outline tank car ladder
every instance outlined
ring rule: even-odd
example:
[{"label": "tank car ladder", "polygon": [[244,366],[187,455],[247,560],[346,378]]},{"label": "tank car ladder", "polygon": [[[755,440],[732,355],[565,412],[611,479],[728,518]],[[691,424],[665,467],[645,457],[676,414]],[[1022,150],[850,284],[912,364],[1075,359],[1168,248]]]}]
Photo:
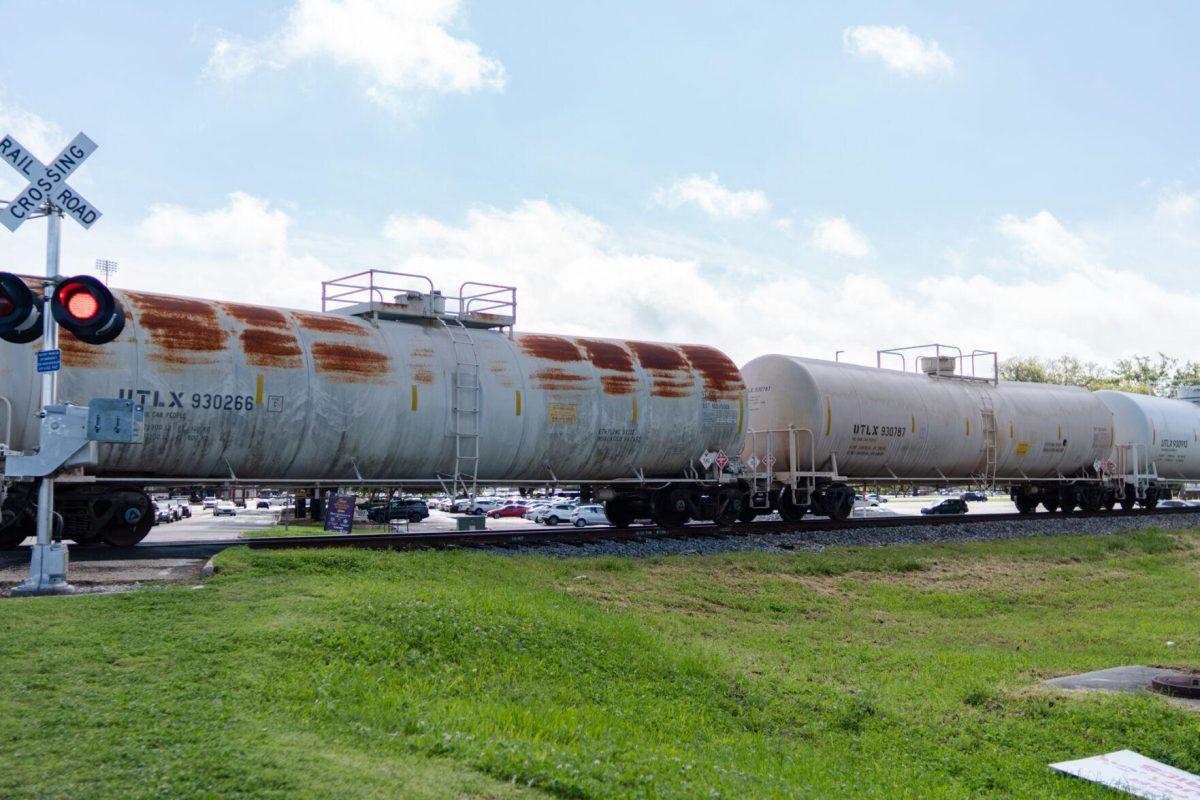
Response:
[{"label": "tank car ladder", "polygon": [[455,355],[455,367],[452,385],[452,425],[451,434],[455,439],[455,461],[450,494],[455,497],[460,491],[473,498],[476,492],[479,458],[481,388],[478,353],[475,342],[469,331],[458,318],[441,316],[439,320],[449,335]]},{"label": "tank car ladder", "polygon": [[992,398],[984,392],[981,396],[982,404],[981,413],[982,421],[981,432],[984,444],[984,461],[983,484],[985,489],[992,489],[996,480],[998,454],[997,427]]}]

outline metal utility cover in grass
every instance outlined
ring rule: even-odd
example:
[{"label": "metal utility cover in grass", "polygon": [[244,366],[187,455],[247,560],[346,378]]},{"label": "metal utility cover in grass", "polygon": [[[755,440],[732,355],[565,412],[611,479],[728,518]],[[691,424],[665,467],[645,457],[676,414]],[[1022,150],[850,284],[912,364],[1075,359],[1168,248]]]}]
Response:
[{"label": "metal utility cover in grass", "polygon": [[1151,681],[1157,677],[1175,674],[1177,670],[1135,665],[1099,670],[1080,674],[1060,677],[1046,680],[1043,684],[1056,688],[1068,690],[1094,690],[1116,692],[1134,692],[1149,690]]}]

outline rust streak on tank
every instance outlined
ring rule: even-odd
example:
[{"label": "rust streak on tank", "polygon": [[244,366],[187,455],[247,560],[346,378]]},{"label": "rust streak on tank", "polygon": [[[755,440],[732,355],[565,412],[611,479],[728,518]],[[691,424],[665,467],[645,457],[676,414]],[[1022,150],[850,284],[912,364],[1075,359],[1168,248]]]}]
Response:
[{"label": "rust streak on tank", "polygon": [[62,353],[62,366],[101,369],[116,369],[118,365],[111,345],[105,347],[89,345],[77,339],[68,332],[64,331],[59,335],[58,345]]},{"label": "rust streak on tank", "polygon": [[134,292],[124,292],[124,296],[138,310],[137,323],[149,336],[150,342],[160,350],[149,355],[150,360],[169,365],[188,365],[200,363],[215,363],[215,358],[202,358],[199,354],[215,354],[225,349],[228,336],[218,317],[215,304],[199,300]]},{"label": "rust streak on tank", "polygon": [[695,384],[693,380],[674,380],[655,378],[650,393],[652,397],[675,398],[689,397],[693,395]]},{"label": "rust streak on tank", "polygon": [[675,371],[686,370],[688,366],[685,358],[678,350],[670,346],[653,343],[632,341],[627,343],[635,353],[639,362],[644,368],[652,370]]},{"label": "rust streak on tank", "polygon": [[633,372],[634,366],[630,353],[618,343],[603,340],[585,339],[576,339],[576,343],[583,348],[589,359],[597,368],[602,369],[621,372]]},{"label": "rust streak on tank", "polygon": [[531,375],[538,382],[537,387],[549,391],[585,391],[590,389],[590,376],[569,372],[556,368],[550,368],[537,371]]},{"label": "rust streak on tank", "polygon": [[547,360],[562,362],[569,362],[582,361],[583,359],[578,347],[568,339],[558,336],[540,335],[534,334],[521,336],[518,341],[521,348],[529,355]]},{"label": "rust streak on tank", "polygon": [[708,394],[727,399],[738,394],[746,388],[740,371],[732,361],[723,353],[715,348],[701,345],[681,345],[680,347],[694,370],[700,374]]},{"label": "rust streak on tank", "polygon": [[223,303],[222,307],[234,318],[250,326],[262,328],[285,329],[289,326],[286,317],[281,311],[272,308],[234,303]]},{"label": "rust streak on tank", "polygon": [[298,368],[303,367],[302,350],[298,341],[292,334],[258,328],[247,328],[239,334],[242,346],[247,358],[247,363],[253,366],[269,368]]},{"label": "rust streak on tank", "polygon": [[315,371],[331,381],[342,383],[385,383],[389,364],[389,356],[367,348],[345,344],[329,342],[313,342],[312,349]]},{"label": "rust streak on tank", "polygon": [[430,358],[434,356],[434,350],[431,348],[417,348],[411,351],[411,356],[417,359]]},{"label": "rust streak on tank", "polygon": [[604,375],[600,378],[604,393],[612,395],[619,395],[632,394],[636,392],[638,387],[638,380],[636,376],[624,375]]},{"label": "rust streak on tank", "polygon": [[363,337],[369,336],[371,332],[367,323],[358,320],[336,315],[294,311],[292,315],[299,325],[305,329],[327,333],[337,333]]}]

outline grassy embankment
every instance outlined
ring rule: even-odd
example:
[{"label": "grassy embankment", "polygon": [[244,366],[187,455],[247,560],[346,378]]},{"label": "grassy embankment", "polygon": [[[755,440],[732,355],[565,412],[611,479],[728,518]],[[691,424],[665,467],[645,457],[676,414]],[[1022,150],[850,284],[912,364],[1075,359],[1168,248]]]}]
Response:
[{"label": "grassy embankment", "polygon": [[1056,695],[1037,686],[1043,676],[1130,663],[1196,663],[1200,646],[1194,614],[1200,547],[1198,534],[1147,532],[1102,538],[1060,538],[877,549],[833,549],[820,554],[747,554],[638,560],[559,560],[466,553],[225,552],[217,575],[201,589],[179,587],[117,595],[4,601],[0,608],[0,797],[497,797],[1117,797],[1096,787],[1051,773],[1048,762],[1129,747],[1191,771],[1200,770],[1200,718],[1152,696]]}]

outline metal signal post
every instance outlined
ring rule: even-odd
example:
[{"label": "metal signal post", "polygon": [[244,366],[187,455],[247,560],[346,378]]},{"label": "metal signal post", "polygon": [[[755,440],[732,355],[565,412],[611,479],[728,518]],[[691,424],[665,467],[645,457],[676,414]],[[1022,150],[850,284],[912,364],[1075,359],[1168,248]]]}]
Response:
[{"label": "metal signal post", "polygon": [[[45,422],[50,408],[57,405],[57,373],[62,359],[58,346],[58,324],[51,310],[53,297],[59,281],[60,263],[61,225],[65,209],[86,229],[100,217],[100,212],[88,203],[66,183],[66,179],[95,150],[96,144],[81,132],[48,165],[43,165],[25,148],[11,136],[4,136],[0,143],[0,157],[30,181],[25,189],[0,212],[0,222],[13,231],[30,218],[45,216],[48,222],[46,276],[43,286],[42,325],[42,355],[38,359],[38,368],[42,373],[41,410],[39,415]],[[36,520],[36,543],[32,548],[30,578],[13,589],[13,594],[59,594],[74,591],[66,579],[68,560],[66,544],[54,538],[54,471],[43,476],[39,487]],[[39,451],[47,450],[46,429],[43,425]]]}]

